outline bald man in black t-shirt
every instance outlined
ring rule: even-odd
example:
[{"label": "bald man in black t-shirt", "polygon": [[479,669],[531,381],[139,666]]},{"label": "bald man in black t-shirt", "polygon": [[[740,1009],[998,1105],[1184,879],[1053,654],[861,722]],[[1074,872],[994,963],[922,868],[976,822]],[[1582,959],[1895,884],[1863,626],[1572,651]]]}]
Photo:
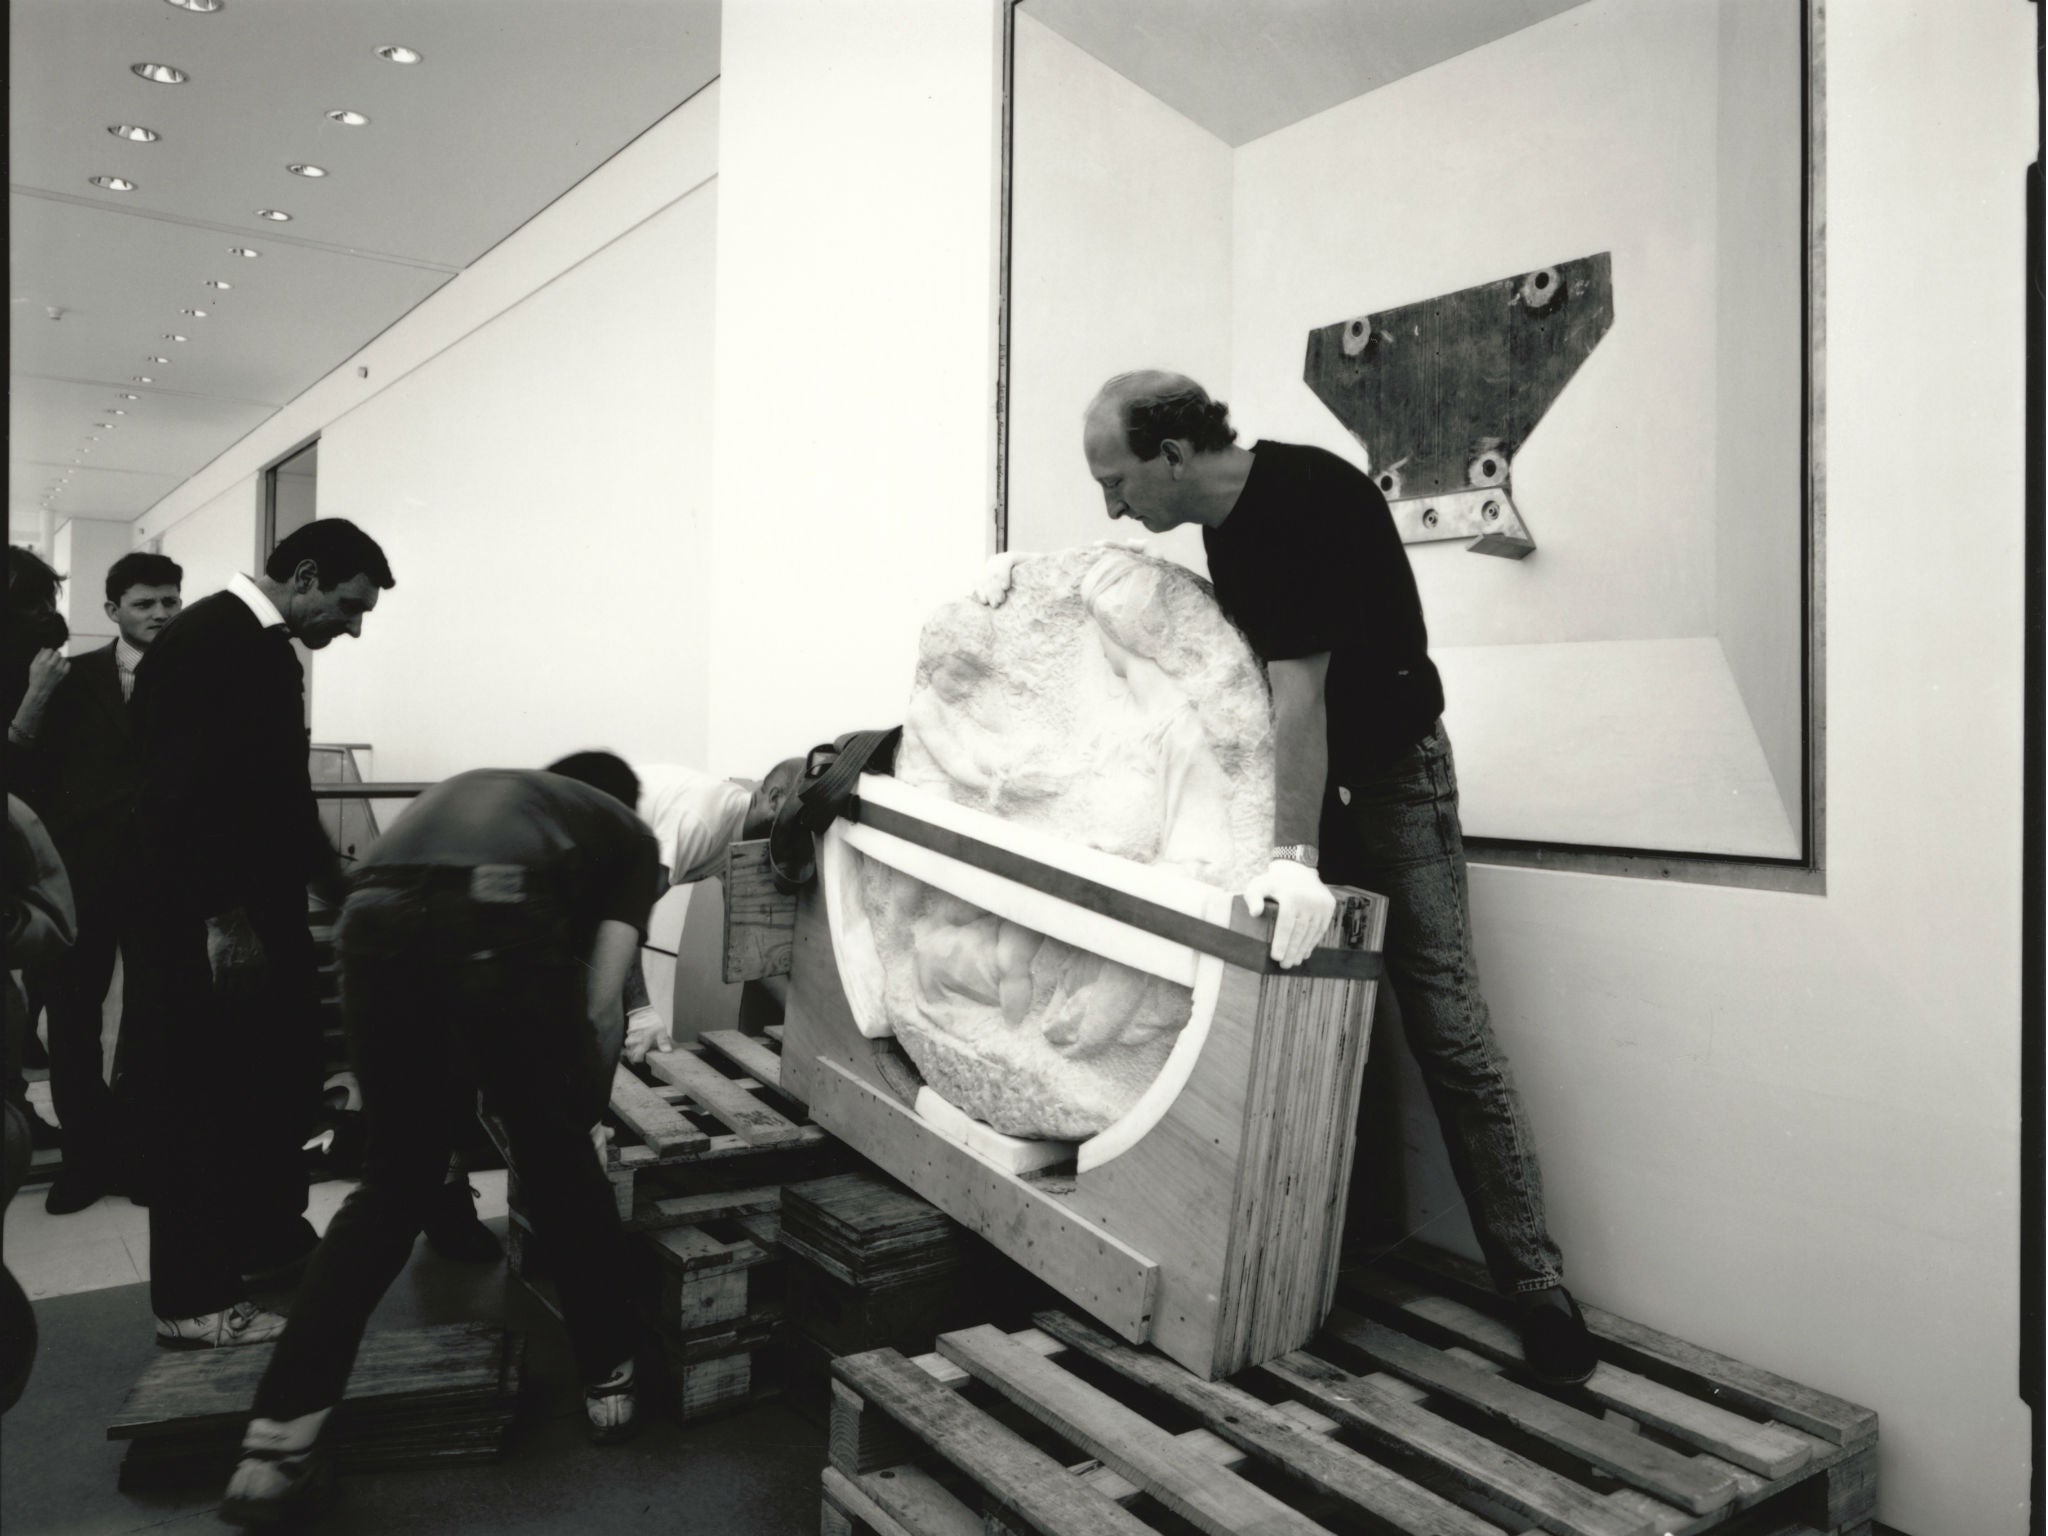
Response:
[{"label": "bald man in black t-shirt", "polygon": [[547,1243],[584,1391],[591,1438],[603,1444],[623,1439],[634,1429],[634,1313],[617,1287],[630,1262],[609,1185],[589,1138],[607,1103],[624,1031],[620,992],[641,944],[658,883],[655,841],[634,812],[639,784],[625,762],[607,753],[579,753],[542,771],[485,769],[454,776],[421,795],[375,845],[357,872],[336,932],[344,1012],[367,1125],[363,1182],[338,1212],[314,1256],[259,1389],[243,1455],[220,1511],[231,1523],[268,1524],[307,1502],[325,1479],[319,1433],[345,1387],[368,1317],[408,1257],[442,1183],[454,1131],[450,1106],[474,1083],[505,1124],[537,1236]]},{"label": "bald man in black t-shirt", "polygon": [[1239,447],[1225,407],[1186,376],[1150,371],[1118,376],[1103,387],[1085,415],[1083,451],[1112,519],[1133,518],[1154,534],[1188,522],[1201,525],[1216,597],[1266,665],[1275,709],[1276,809],[1272,863],[1243,894],[1254,912],[1271,900],[1277,908],[1273,954],[1283,967],[1298,964],[1326,930],[1335,906],[1323,876],[1388,896],[1387,977],[1443,1129],[1450,1159],[1498,1289],[1513,1300],[1530,1367],[1552,1382],[1583,1381],[1597,1362],[1578,1308],[1562,1284],[1562,1258],[1546,1227],[1539,1164],[1505,1056],[1493,1035],[1472,952],[1465,863],[1450,745],[1439,717],[1444,701],[1412,572],[1382,494],[1358,468],[1319,448],[1266,441]]}]

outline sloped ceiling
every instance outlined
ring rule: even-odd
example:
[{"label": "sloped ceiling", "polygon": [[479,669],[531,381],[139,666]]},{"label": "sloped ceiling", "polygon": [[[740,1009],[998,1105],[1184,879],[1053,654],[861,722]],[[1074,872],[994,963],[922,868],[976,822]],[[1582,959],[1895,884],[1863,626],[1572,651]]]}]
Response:
[{"label": "sloped ceiling", "polygon": [[[718,75],[719,0],[224,0],[209,13],[168,0],[10,0],[10,516],[134,518],[426,298]],[[171,86],[137,77],[135,63],[173,64],[189,78]],[[108,132],[116,124],[153,129],[157,141],[137,144]],[[418,63],[389,63],[375,50],[392,43],[418,52]],[[368,117],[366,126],[342,126],[325,115],[344,108]],[[313,180],[288,171],[289,163],[318,164],[329,174]],[[130,192],[93,185],[103,175],[133,182]],[[259,208],[290,213],[289,223],[259,218]]]}]

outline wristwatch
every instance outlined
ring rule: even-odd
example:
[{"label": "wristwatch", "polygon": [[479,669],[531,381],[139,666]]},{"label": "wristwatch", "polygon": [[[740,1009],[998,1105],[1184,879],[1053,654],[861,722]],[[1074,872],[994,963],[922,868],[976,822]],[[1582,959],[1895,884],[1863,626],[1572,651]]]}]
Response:
[{"label": "wristwatch", "polygon": [[1299,863],[1312,870],[1317,868],[1319,853],[1317,845],[1301,843],[1273,847],[1271,858],[1275,861],[1285,860]]}]

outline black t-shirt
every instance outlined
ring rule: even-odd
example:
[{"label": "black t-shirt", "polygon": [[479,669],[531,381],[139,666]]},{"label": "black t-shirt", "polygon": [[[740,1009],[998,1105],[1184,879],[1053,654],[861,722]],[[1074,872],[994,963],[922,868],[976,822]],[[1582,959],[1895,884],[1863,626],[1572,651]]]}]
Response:
[{"label": "black t-shirt", "polygon": [[1221,526],[1203,530],[1216,599],[1265,662],[1330,653],[1325,689],[1331,781],[1351,784],[1384,767],[1429,732],[1444,707],[1440,678],[1428,655],[1426,627],[1413,574],[1386,501],[1368,476],[1348,462],[1320,448],[1261,440],[1254,445],[1254,466],[1237,502]]},{"label": "black t-shirt", "polygon": [[363,866],[421,865],[472,868],[482,865],[512,865],[535,871],[555,890],[565,892],[578,923],[592,928],[605,919],[632,925],[643,937],[659,881],[655,840],[634,812],[609,794],[569,778],[537,770],[483,769],[455,775],[423,793],[375,843]]}]

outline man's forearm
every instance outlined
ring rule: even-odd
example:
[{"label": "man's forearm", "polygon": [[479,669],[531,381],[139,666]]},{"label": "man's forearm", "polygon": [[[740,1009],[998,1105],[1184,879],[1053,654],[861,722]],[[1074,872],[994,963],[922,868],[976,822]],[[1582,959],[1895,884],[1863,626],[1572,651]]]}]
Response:
[{"label": "man's forearm", "polygon": [[651,997],[646,983],[641,953],[636,946],[631,964],[622,987],[622,999],[625,1012],[631,1014],[637,1010],[651,1006]]},{"label": "man's forearm", "polygon": [[1269,673],[1273,686],[1275,717],[1275,846],[1318,843],[1328,768],[1327,724],[1323,688],[1327,656],[1272,663]]}]

